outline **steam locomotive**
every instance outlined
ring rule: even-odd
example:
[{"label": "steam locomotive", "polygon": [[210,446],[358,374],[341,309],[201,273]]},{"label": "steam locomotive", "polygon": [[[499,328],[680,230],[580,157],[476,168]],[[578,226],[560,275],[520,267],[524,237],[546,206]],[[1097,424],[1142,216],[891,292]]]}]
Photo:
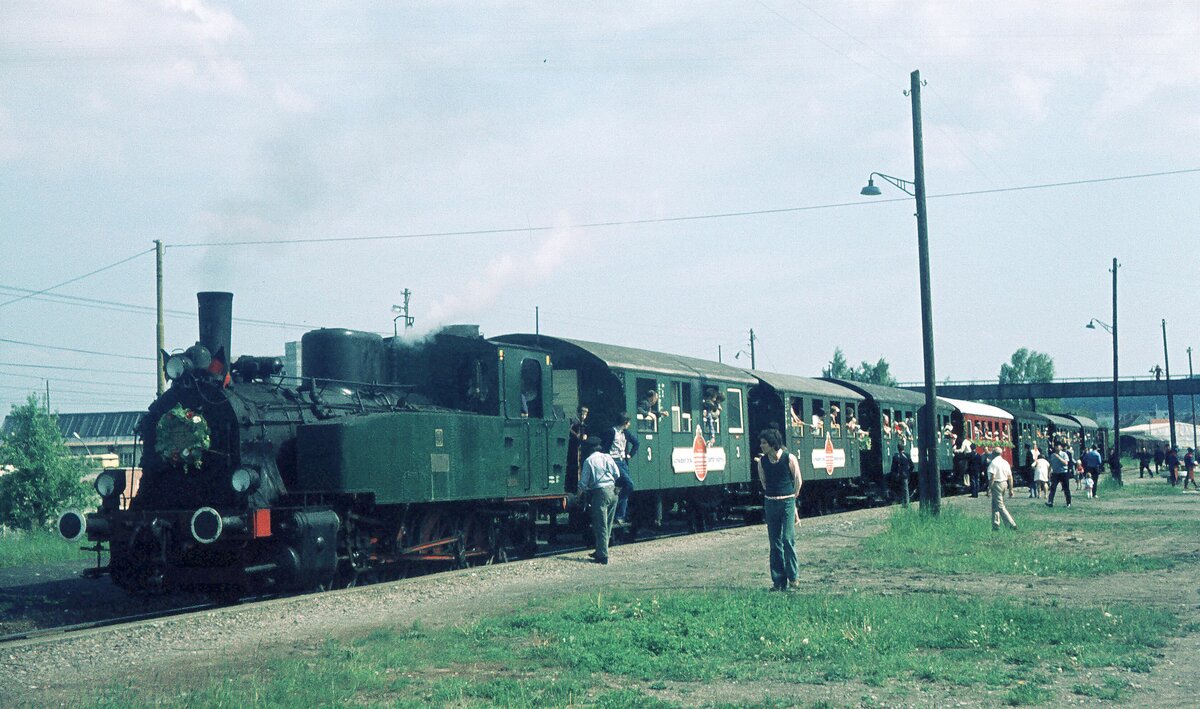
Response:
[{"label": "steam locomotive", "polygon": [[[343,329],[319,329],[303,335],[301,378],[284,378],[278,357],[231,356],[232,293],[199,293],[199,342],[162,360],[171,386],[153,402],[138,426],[144,453],[136,493],[121,471],[104,471],[94,482],[101,502],[96,512],[67,512],[58,521],[61,536],[109,552],[109,564],[96,569],[133,594],[199,590],[219,595],[344,586],[424,569],[489,563],[532,554],[541,542],[581,522],[573,507],[578,477],[578,436],[603,435],[631,413],[641,446],[631,465],[637,489],[630,504],[632,532],[680,516],[701,529],[715,517],[756,518],[761,498],[752,464],[759,433],[768,426],[779,429],[804,468],[803,506],[807,513],[892,500],[901,488],[887,477],[887,463],[896,449],[914,457],[922,396],[901,389],[740,369],[721,363],[613,345],[524,333],[484,339],[473,326],[452,326],[420,342]],[[954,442],[979,431],[970,414],[939,401],[937,463],[947,484],[955,484]],[[656,391],[662,412],[639,412],[639,401]],[[567,414],[588,407],[590,417],[573,428]]]}]

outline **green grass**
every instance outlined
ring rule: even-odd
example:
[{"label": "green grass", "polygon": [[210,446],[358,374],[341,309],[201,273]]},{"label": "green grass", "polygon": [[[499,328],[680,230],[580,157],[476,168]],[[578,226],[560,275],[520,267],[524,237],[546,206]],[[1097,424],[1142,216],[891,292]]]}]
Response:
[{"label": "green grass", "polygon": [[[1078,677],[1084,668],[1142,670],[1180,623],[1171,613],[1122,605],[1073,610],[1046,603],[1033,606],[929,593],[916,604],[912,598],[871,594],[775,594],[762,591],[694,591],[656,595],[572,596],[543,607],[486,619],[463,628],[377,632],[351,642],[326,644],[307,657],[275,660],[258,671],[236,674],[197,689],[150,696],[133,687],[111,687],[95,704],[110,707],[166,702],[219,707],[294,707],[301,696],[305,706],[357,705],[556,706],[579,704],[616,707],[656,705],[655,688],[720,681],[745,683],[768,677],[814,686],[856,680],[877,688],[893,682],[983,685],[1006,691],[1009,704],[1038,704],[1050,695],[1051,676]],[[1080,681],[1071,690],[1079,693],[1123,691],[1107,685],[1097,688]]]},{"label": "green grass", "polygon": [[[958,507],[944,507],[937,517],[926,516],[915,510],[895,509],[883,533],[868,538],[857,548],[847,549],[843,557],[885,569],[912,569],[950,573],[1001,573],[1018,576],[1092,576],[1123,572],[1165,569],[1175,563],[1173,558],[1140,553],[1133,544],[1104,539],[1105,545],[1063,545],[1064,538],[1075,529],[1094,528],[1097,533],[1111,534],[1111,523],[1089,522],[1081,505],[1075,505],[1072,510],[1051,510],[1041,504],[1010,505],[1019,531],[991,530],[990,503],[981,501],[989,509],[966,513]],[[1143,522],[1131,522],[1120,529],[1123,540],[1139,540]],[[1150,523],[1147,528],[1162,528],[1166,521]]]},{"label": "green grass", "polygon": [[74,543],[64,540],[57,532],[46,530],[18,531],[0,527],[0,568],[31,565],[39,565],[67,561],[85,561],[94,562],[96,557],[94,552],[84,552],[79,549],[84,543]]}]

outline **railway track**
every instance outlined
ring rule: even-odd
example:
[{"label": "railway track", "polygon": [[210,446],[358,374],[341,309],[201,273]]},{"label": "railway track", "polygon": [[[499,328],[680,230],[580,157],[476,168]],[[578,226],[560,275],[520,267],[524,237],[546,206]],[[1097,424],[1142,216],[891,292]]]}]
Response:
[{"label": "railway track", "polygon": [[[243,605],[305,594],[288,593],[280,595],[259,595],[226,602],[208,602],[99,619],[83,622],[50,627],[34,628],[0,636],[0,649],[30,642],[52,641],[93,630],[147,622],[238,605]],[[636,538],[628,538],[629,528],[620,528],[615,531],[614,545],[632,544],[697,534],[680,524],[657,530],[639,529]],[[537,551],[532,558],[547,558],[584,551],[591,547],[584,543],[569,543],[557,542]],[[706,531],[717,531],[746,525],[745,521],[729,521],[711,525]],[[394,583],[398,579],[387,579],[376,583]],[[429,573],[443,573],[450,569],[443,569]],[[376,584],[368,583],[361,586],[366,587]]]}]

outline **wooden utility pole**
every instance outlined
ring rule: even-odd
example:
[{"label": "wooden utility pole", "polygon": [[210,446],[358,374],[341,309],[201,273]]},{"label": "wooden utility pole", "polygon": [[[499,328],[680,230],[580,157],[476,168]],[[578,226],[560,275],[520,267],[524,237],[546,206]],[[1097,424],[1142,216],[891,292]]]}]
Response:
[{"label": "wooden utility pole", "polygon": [[164,312],[163,297],[163,244],[161,240],[155,240],[156,254],[156,300],[157,330],[155,359],[157,363],[157,393],[160,397],[166,389],[166,383],[163,356],[165,348]]}]

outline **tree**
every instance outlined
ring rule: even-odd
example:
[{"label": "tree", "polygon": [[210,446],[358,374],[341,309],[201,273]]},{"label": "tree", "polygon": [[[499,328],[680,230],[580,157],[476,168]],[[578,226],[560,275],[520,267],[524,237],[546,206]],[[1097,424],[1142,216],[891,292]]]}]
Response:
[{"label": "tree", "polygon": [[1048,382],[1054,380],[1055,370],[1053,359],[1049,355],[1024,348],[1019,348],[1011,357],[1009,362],[1001,365],[999,376],[999,384],[1041,383]]},{"label": "tree", "polygon": [[853,368],[849,366],[844,354],[840,347],[837,347],[829,364],[822,371],[822,376],[840,379],[852,379],[854,374]]},{"label": "tree", "polygon": [[838,346],[835,350],[832,360],[822,371],[822,376],[839,379],[889,386],[895,386],[896,381],[890,373],[890,364],[882,357],[874,364],[863,361],[858,368],[849,366],[843,351]]},{"label": "tree", "polygon": [[890,374],[890,364],[881,356],[878,361],[873,365],[865,361],[862,362],[859,369],[860,376],[858,380],[863,382],[888,386],[895,386],[897,383],[896,379]]},{"label": "tree", "polygon": [[59,431],[56,420],[41,408],[36,396],[30,395],[25,405],[14,405],[8,418],[12,423],[12,433],[0,441],[0,465],[10,466],[15,470],[0,478],[0,523],[26,530],[50,525],[64,509],[85,504],[89,496],[89,488],[82,478],[90,471],[87,462],[69,453]]}]

